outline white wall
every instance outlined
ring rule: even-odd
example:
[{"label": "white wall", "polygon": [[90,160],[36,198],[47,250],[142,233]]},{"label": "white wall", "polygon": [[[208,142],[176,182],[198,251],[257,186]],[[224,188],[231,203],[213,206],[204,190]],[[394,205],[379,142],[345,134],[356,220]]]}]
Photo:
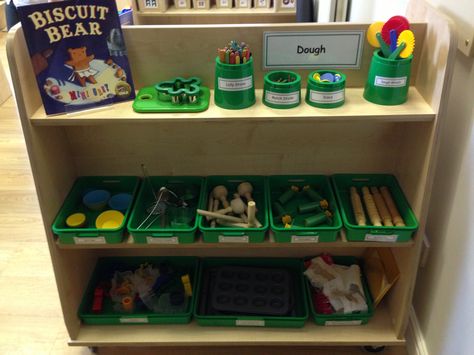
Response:
[{"label": "white wall", "polygon": [[[474,132],[473,128],[474,116],[473,104],[474,98],[474,58],[468,58],[458,50],[457,54],[448,109],[448,121],[441,132],[439,157],[427,226],[427,235],[431,243],[430,255],[426,266],[420,269],[415,291],[414,306],[426,344],[430,355],[467,355],[474,354]],[[469,32],[474,34],[474,2],[470,0],[431,0],[431,3],[450,16],[456,24]]]}]

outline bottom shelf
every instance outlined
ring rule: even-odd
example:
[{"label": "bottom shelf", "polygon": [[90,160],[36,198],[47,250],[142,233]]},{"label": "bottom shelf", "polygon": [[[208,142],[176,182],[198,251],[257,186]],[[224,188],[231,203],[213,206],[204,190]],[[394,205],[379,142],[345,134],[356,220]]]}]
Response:
[{"label": "bottom shelf", "polygon": [[308,320],[304,328],[299,329],[289,328],[280,328],[204,327],[200,326],[194,321],[186,325],[139,325],[99,326],[81,325],[77,338],[68,343],[73,346],[127,346],[131,345],[152,346],[257,346],[272,345],[283,346],[288,345],[292,346],[351,345],[404,345],[405,341],[403,338],[399,339],[392,326],[389,314],[386,308],[382,304],[376,311],[374,316],[367,325],[359,326],[329,326],[325,327],[315,325],[312,320]]}]

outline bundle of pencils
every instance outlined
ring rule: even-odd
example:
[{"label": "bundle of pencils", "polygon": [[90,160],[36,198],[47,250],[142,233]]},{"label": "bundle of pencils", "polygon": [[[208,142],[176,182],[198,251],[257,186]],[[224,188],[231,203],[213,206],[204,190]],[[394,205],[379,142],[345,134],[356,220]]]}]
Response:
[{"label": "bundle of pencils", "polygon": [[217,50],[220,62],[224,64],[241,64],[245,63],[250,60],[251,55],[250,49],[245,42],[241,42],[239,45],[237,41],[230,41],[224,48],[220,48]]}]

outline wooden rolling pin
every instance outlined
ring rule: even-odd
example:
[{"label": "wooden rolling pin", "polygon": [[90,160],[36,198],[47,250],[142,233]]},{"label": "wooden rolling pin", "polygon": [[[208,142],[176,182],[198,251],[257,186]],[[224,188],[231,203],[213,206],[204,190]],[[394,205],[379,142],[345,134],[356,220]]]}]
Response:
[{"label": "wooden rolling pin", "polygon": [[392,218],[393,222],[396,226],[405,226],[405,224],[393,200],[389,190],[386,186],[382,186],[381,188],[380,186],[380,191],[388,209]]},{"label": "wooden rolling pin", "polygon": [[378,211],[380,214],[384,226],[393,226],[391,216],[382,196],[379,191],[378,188],[373,186],[370,189]]},{"label": "wooden rolling pin", "polygon": [[377,226],[382,226],[381,219],[376,206],[373,198],[368,188],[369,187],[364,186],[362,189],[363,197],[365,205],[366,208],[372,225]]},{"label": "wooden rolling pin", "polygon": [[214,212],[198,209],[197,208],[197,213],[204,216],[208,216],[212,218],[224,220],[231,222],[238,223],[243,223],[243,220],[240,218],[223,214],[221,214]]},{"label": "wooden rolling pin", "polygon": [[359,226],[365,226],[366,224],[366,219],[361,200],[356,188],[357,187],[350,187],[350,191],[352,207],[353,209],[354,217],[356,221]]}]

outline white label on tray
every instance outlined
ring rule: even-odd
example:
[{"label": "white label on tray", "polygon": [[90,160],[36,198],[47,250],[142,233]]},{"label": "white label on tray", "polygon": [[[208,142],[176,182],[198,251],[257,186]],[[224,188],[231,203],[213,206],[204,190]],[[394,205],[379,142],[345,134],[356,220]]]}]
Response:
[{"label": "white label on tray", "polygon": [[342,325],[340,326],[349,325],[360,325],[362,324],[362,320],[354,320],[350,321],[327,321],[326,320],[325,325],[329,326],[334,325]]},{"label": "white label on tray", "polygon": [[344,100],[345,96],[344,90],[335,91],[331,92],[326,92],[320,91],[310,90],[310,100],[311,102],[324,104],[325,103],[336,103]]},{"label": "white label on tray", "polygon": [[281,7],[284,8],[294,8],[296,3],[296,0],[280,0],[281,2]]},{"label": "white label on tray", "polygon": [[129,318],[124,317],[120,318],[120,323],[148,323],[148,319],[147,317],[133,318]]},{"label": "white label on tray", "polygon": [[220,0],[219,2],[221,7],[226,7],[230,4],[228,4],[228,0]]},{"label": "white label on tray", "polygon": [[218,80],[218,86],[220,90],[227,91],[241,91],[246,90],[252,88],[252,76],[242,78],[238,79],[228,79],[219,77]]},{"label": "white label on tray", "polygon": [[398,238],[398,235],[380,235],[370,234],[366,234],[364,240],[367,241],[387,242],[396,242]]},{"label": "white label on tray", "polygon": [[158,0],[144,0],[145,8],[158,8],[159,4],[158,6]]},{"label": "white label on tray", "polygon": [[288,93],[278,93],[270,91],[265,91],[265,100],[268,102],[275,104],[283,105],[287,105],[294,104],[299,102],[299,92],[297,91],[292,92]]},{"label": "white label on tray", "polygon": [[178,7],[181,8],[185,8],[187,6],[186,1],[187,0],[178,0]]},{"label": "white label on tray", "polygon": [[236,320],[236,326],[255,326],[264,327],[265,325],[265,321],[263,320]]},{"label": "white label on tray", "polygon": [[218,237],[218,241],[221,243],[249,243],[249,236],[246,235],[242,236],[229,236],[219,235]]},{"label": "white label on tray", "polygon": [[260,7],[266,7],[267,5],[267,0],[258,0],[257,2],[257,6]]},{"label": "white label on tray", "polygon": [[402,87],[406,86],[407,80],[407,76],[401,77],[389,77],[375,76],[374,86],[385,87]]},{"label": "white label on tray", "polygon": [[248,7],[249,3],[248,4],[248,0],[239,0],[239,6],[242,7]]},{"label": "white label on tray", "polygon": [[291,238],[291,243],[316,243],[319,241],[319,237],[318,235],[310,236],[304,236],[292,235]]},{"label": "white label on tray", "polygon": [[146,239],[148,244],[179,244],[179,242],[178,237],[153,237],[148,236]]},{"label": "white label on tray", "polygon": [[73,237],[75,245],[76,244],[106,244],[106,242],[105,237],[101,236],[97,237]]},{"label": "white label on tray", "polygon": [[202,0],[198,0],[197,3],[197,8],[206,8],[206,1]]}]

